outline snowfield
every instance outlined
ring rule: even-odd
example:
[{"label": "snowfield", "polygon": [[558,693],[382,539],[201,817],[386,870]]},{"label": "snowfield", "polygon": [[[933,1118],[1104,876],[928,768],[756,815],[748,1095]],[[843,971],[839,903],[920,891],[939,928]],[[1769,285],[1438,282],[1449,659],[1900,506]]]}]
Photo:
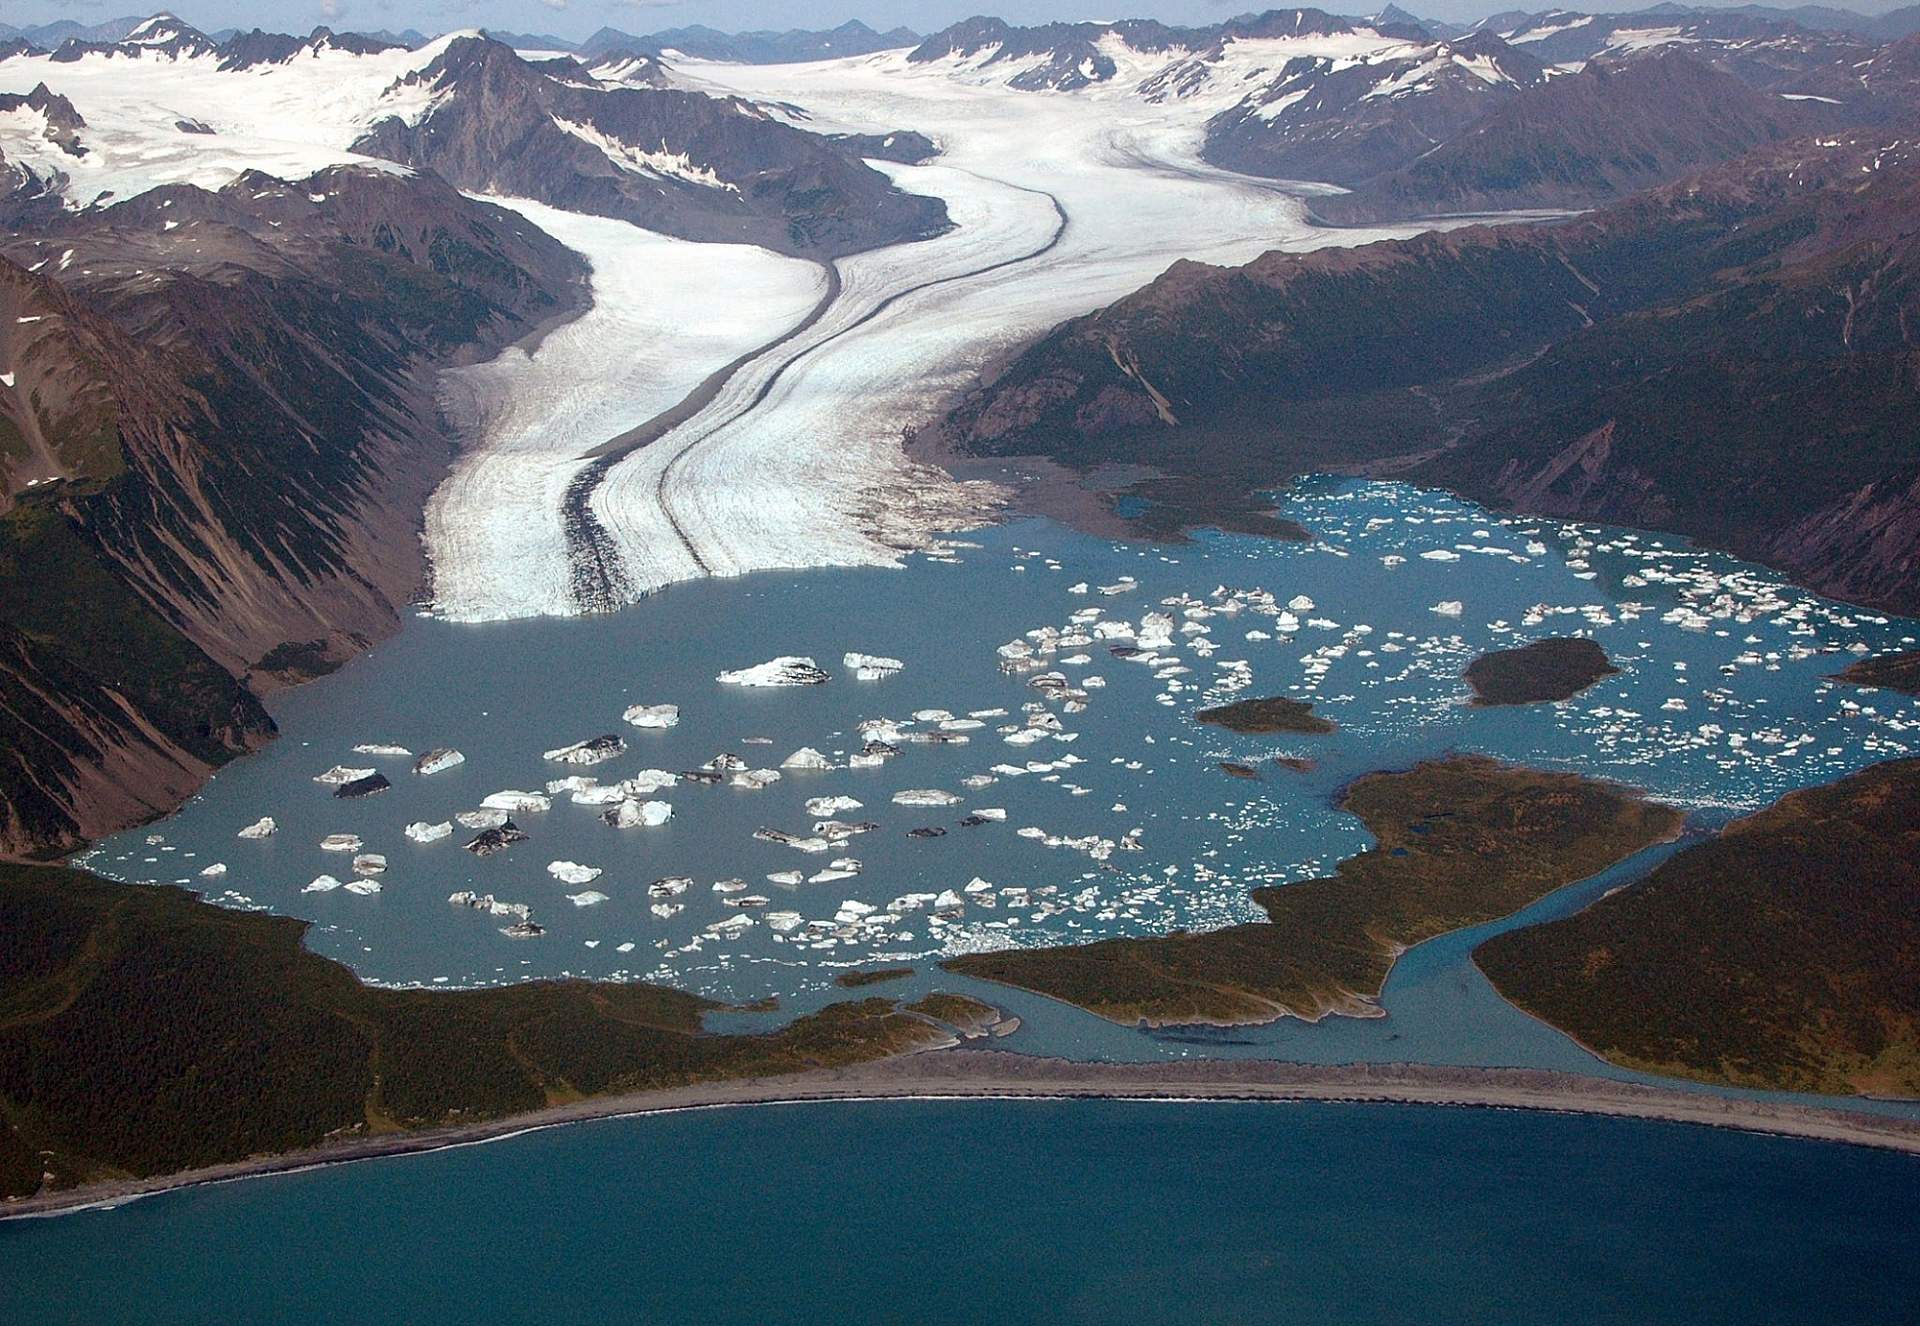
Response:
[{"label": "snowfield", "polygon": [[[292,181],[340,164],[398,172],[406,168],[346,150],[375,122],[390,115],[414,122],[429,108],[431,93],[421,88],[392,88],[396,81],[432,63],[460,33],[454,32],[415,51],[400,49],[362,56],[334,48],[305,52],[284,64],[222,73],[215,58],[90,53],[77,60],[57,63],[48,56],[19,56],[0,62],[0,92],[25,94],[41,82],[70,100],[87,125],[79,134],[87,155],[75,158],[40,136],[44,120],[0,119],[0,153],[45,178],[56,173],[69,177],[64,196],[71,207],[124,200],[161,184],[188,183],[216,190],[249,168]],[[187,131],[182,123],[204,125],[212,133]]]}]

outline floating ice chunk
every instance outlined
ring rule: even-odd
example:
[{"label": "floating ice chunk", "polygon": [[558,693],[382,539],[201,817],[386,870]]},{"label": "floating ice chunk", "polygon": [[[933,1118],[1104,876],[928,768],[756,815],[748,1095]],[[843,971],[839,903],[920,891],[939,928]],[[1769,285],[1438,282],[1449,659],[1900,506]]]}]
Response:
[{"label": "floating ice chunk", "polygon": [[668,919],[684,910],[684,904],[674,903],[655,903],[650,905],[649,910],[656,917],[662,919]]},{"label": "floating ice chunk", "polygon": [[514,814],[546,812],[551,807],[551,799],[545,794],[510,789],[490,794],[482,800],[480,807]]},{"label": "floating ice chunk", "polygon": [[383,885],[378,881],[366,878],[360,878],[345,883],[343,887],[345,891],[360,896],[370,896],[382,893]]},{"label": "floating ice chunk", "polygon": [[477,830],[500,827],[506,823],[509,817],[506,811],[495,809],[457,812],[453,819],[466,828]]},{"label": "floating ice chunk", "polygon": [[607,901],[608,895],[596,890],[585,890],[578,893],[566,895],[568,901],[577,907],[583,907],[592,906]]},{"label": "floating ice chunk", "polygon": [[822,684],[828,680],[828,674],[818,667],[813,658],[805,656],[782,656],[751,667],[719,673],[717,679],[720,683],[751,687],[779,687]]},{"label": "floating ice chunk", "polygon": [[675,785],[679,780],[679,775],[665,770],[647,768],[624,780],[619,784],[617,790],[628,797],[645,797],[652,793]]},{"label": "floating ice chunk", "polygon": [[200,876],[208,878],[216,878],[226,875],[228,868],[224,863],[214,863],[199,871]]},{"label": "floating ice chunk", "polygon": [[808,815],[817,819],[830,817],[845,812],[863,808],[863,803],[853,797],[842,795],[809,798],[804,804]]},{"label": "floating ice chunk", "polygon": [[906,789],[893,793],[892,802],[897,805],[938,807],[956,804],[962,799],[958,796],[939,789]]},{"label": "floating ice chunk", "polygon": [[272,836],[277,830],[277,824],[272,816],[262,818],[238,831],[236,837],[249,840],[259,840]]},{"label": "floating ice chunk", "polygon": [[604,874],[602,869],[566,860],[559,860],[550,863],[547,868],[549,874],[563,883],[571,885],[584,885],[592,882]]},{"label": "floating ice chunk", "polygon": [[781,780],[782,775],[778,770],[770,769],[737,770],[730,779],[731,785],[751,790],[761,790]]},{"label": "floating ice chunk", "polygon": [[417,821],[407,825],[404,832],[407,838],[417,843],[429,843],[449,837],[452,832],[452,824],[448,821],[433,823]]},{"label": "floating ice chunk", "polygon": [[1420,557],[1425,560],[1440,562],[1455,562],[1460,560],[1460,555],[1454,551],[1443,549],[1433,549],[1421,553]]},{"label": "floating ice chunk", "polygon": [[803,872],[795,870],[768,873],[765,877],[768,881],[784,887],[794,887],[804,882],[805,877]]},{"label": "floating ice chunk", "polygon": [[1436,603],[1431,607],[1430,611],[1438,615],[1454,617],[1458,617],[1462,615],[1464,604],[1459,600],[1445,600]]},{"label": "floating ice chunk", "polygon": [[337,765],[314,777],[313,782],[336,786],[354,782],[373,776],[377,771],[372,768],[353,768]]},{"label": "floating ice chunk", "polygon": [[771,911],[765,914],[765,924],[777,934],[789,934],[801,928],[805,922],[801,913],[790,911]]},{"label": "floating ice chunk", "polygon": [[362,838],[350,833],[337,833],[325,836],[318,844],[322,850],[334,852],[358,852],[363,845]]},{"label": "floating ice chunk", "polygon": [[579,742],[544,752],[543,759],[582,765],[592,765],[616,758],[626,750],[626,741],[616,734],[603,734]]},{"label": "floating ice chunk", "polygon": [[628,799],[610,807],[602,817],[605,822],[614,828],[647,827],[657,827],[666,823],[672,817],[672,806],[664,801]]},{"label": "floating ice chunk", "polygon": [[407,747],[384,743],[363,743],[353,747],[354,753],[382,757],[409,757],[412,753]]},{"label": "floating ice chunk", "polygon": [[422,775],[431,775],[464,763],[465,757],[460,751],[449,748],[436,748],[425,753],[414,763],[414,773]]},{"label": "floating ice chunk", "polygon": [[686,894],[691,887],[693,880],[689,877],[665,877],[656,880],[647,887],[649,896],[657,899],[674,897]]},{"label": "floating ice chunk", "polygon": [[384,855],[376,853],[364,853],[356,856],[352,863],[352,869],[356,874],[367,875],[383,873],[387,868],[388,862]]},{"label": "floating ice chunk", "polygon": [[658,704],[654,705],[636,704],[626,709],[622,716],[624,721],[636,727],[648,729],[663,729],[675,727],[679,721],[679,707],[674,704]]},{"label": "floating ice chunk", "polygon": [[866,681],[880,680],[903,671],[904,663],[899,659],[856,652],[847,652],[843,657],[843,666],[853,670],[857,680]]},{"label": "floating ice chunk", "polygon": [[708,933],[722,937],[739,935],[752,928],[754,924],[753,918],[743,914],[736,914],[719,921],[711,923],[704,928]]},{"label": "floating ice chunk", "polygon": [[819,751],[811,747],[803,747],[796,750],[782,762],[781,768],[797,770],[826,770],[832,767],[831,761]]},{"label": "floating ice chunk", "polygon": [[549,796],[553,796],[591,790],[599,786],[597,778],[584,775],[570,775],[563,778],[548,781],[545,786],[545,791]]},{"label": "floating ice chunk", "polygon": [[332,891],[342,887],[341,882],[336,878],[327,874],[321,874],[301,889],[303,893],[315,893]]}]

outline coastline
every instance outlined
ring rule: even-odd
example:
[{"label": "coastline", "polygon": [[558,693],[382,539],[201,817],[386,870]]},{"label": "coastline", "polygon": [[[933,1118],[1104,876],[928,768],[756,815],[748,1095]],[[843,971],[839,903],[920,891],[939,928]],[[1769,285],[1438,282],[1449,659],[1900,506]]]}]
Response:
[{"label": "coastline", "polygon": [[478,1123],[373,1137],[144,1179],[99,1183],[0,1204],[0,1221],[58,1215],[168,1192],[347,1163],[452,1149],[586,1121],[716,1108],[858,1100],[979,1099],[1307,1102],[1530,1110],[1725,1128],[1784,1138],[1866,1146],[1920,1157],[1920,1121],[1829,1108],[1724,1097],[1701,1092],[1531,1069],[1446,1067],[1405,1064],[1319,1065],[1262,1060],[1194,1060],[1148,1063],[1083,1063],[998,1050],[951,1048],[904,1055],[850,1068],[604,1096]]}]

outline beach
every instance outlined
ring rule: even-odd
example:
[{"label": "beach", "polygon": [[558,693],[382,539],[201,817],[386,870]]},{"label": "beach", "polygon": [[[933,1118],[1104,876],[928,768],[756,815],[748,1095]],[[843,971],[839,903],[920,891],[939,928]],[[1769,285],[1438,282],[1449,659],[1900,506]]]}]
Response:
[{"label": "beach", "polygon": [[1745,1099],[1538,1070],[1390,1064],[1325,1066],[1260,1060],[1195,1060],[1155,1063],[1085,1063],[963,1046],[902,1056],[842,1070],[710,1083],[650,1092],[608,1095],[467,1125],[355,1138],[328,1146],[142,1179],[103,1183],[38,1195],[0,1207],[0,1219],[24,1218],[117,1204],[156,1193],[359,1161],[467,1146],[590,1120],[694,1110],[842,1100],[937,1099],[1128,1099],[1178,1102],[1249,1101],[1391,1104],[1536,1111],[1643,1119],[1869,1147],[1920,1156],[1920,1122],[1842,1110]]}]

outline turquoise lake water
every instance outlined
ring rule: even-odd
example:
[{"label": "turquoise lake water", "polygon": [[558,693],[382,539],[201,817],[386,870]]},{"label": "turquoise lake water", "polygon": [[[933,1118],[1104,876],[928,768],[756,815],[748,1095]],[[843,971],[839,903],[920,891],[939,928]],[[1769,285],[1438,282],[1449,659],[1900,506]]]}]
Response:
[{"label": "turquoise lake water", "polygon": [[1633,1121],[1392,1106],[975,1101],[849,1103],[726,1110],[573,1126],[476,1147],[164,1195],[110,1211],[0,1225],[0,1315],[11,1321],[542,1323],[1385,1323],[1886,1324],[1912,1320],[1920,1267],[1920,1160],[1864,1150]]},{"label": "turquoise lake water", "polygon": [[[340,674],[277,698],[282,740],[226,770],[173,819],[105,842],[87,864],[115,878],[189,883],[219,900],[312,919],[311,946],[378,981],[462,985],[559,975],[663,981],[729,1000],[779,996],[783,1018],[841,996],[831,977],[848,966],[911,962],[917,976],[888,992],[961,987],[1008,1006],[1027,1023],[1009,1047],[1102,1060],[1206,1054],[1502,1064],[1608,1072],[1580,1048],[1501,1002],[1468,961],[1473,944],[1501,926],[1561,915],[1646,870],[1665,848],[1548,899],[1512,921],[1424,944],[1402,959],[1383,1000],[1390,1017],[1202,1033],[1117,1028],[1066,1007],[939,974],[940,957],[980,947],[1055,943],[1256,919],[1251,887],[1312,877],[1369,843],[1358,822],[1330,804],[1353,776],[1463,749],[1628,781],[1688,807],[1698,832],[1799,787],[1920,747],[1920,703],[1825,680],[1858,653],[1904,648],[1917,626],[1818,600],[1765,571],[1655,535],[1495,516],[1455,498],[1389,484],[1317,480],[1290,493],[1286,511],[1319,536],[1310,545],[1213,534],[1173,547],[1100,541],[1036,519],[990,528],[901,570],[829,570],[684,584],[614,616],[470,626],[423,619]],[[928,710],[995,711],[961,746],[913,746],[879,769],[791,772],[766,790],[678,785],[654,794],[675,810],[665,827],[616,831],[562,795],[546,813],[519,816],[532,840],[482,860],[458,849],[468,832],[425,846],[404,839],[402,826],[475,807],[486,794],[584,771],[610,783],[644,768],[692,769],[724,750],[766,766],[807,744],[843,763],[863,720]],[[997,647],[1085,612],[1136,625],[1152,610],[1205,628],[1160,651],[1181,674],[1117,659],[1102,638],[1047,659],[1073,680],[1104,679],[1078,714],[1050,705],[1071,740],[1009,746],[998,731],[1039,698],[1024,675],[1002,675]],[[1480,651],[1571,632],[1598,638],[1622,670],[1568,703],[1473,710],[1459,672]],[[1265,693],[1305,697],[1341,726],[1327,737],[1240,737],[1192,720],[1206,703]],[[816,856],[751,836],[761,825],[807,833],[806,798],[846,794],[880,827]],[[882,932],[833,925],[840,907],[963,888],[977,878],[993,888],[948,921],[912,911]],[[734,913],[710,884],[733,877],[781,909],[829,928],[783,936],[761,922],[735,937],[705,932]],[[787,653],[811,654],[837,675],[824,686],[754,691],[718,684],[716,673]],[[350,859],[317,844],[344,831],[390,859],[378,896],[301,892],[321,872],[351,880]],[[448,905],[457,889],[528,903],[549,933],[529,941],[503,937],[500,919]],[[353,754],[365,742],[458,746],[467,763],[431,778],[410,774],[407,760]],[[396,786],[369,800],[342,803],[312,777],[336,763],[386,769]],[[603,732],[626,736],[625,755],[585,771],[541,759],[542,751]],[[1104,858],[1019,835],[1020,828],[1113,841],[1137,829],[1142,850]],[[575,906],[545,866],[559,859],[600,867],[598,905]],[[769,873],[818,870],[844,852],[864,865],[854,878],[785,888]],[[848,649],[902,658],[898,676],[862,684],[839,665]],[[619,721],[628,704],[680,704],[678,727],[644,732]],[[667,875],[693,879],[678,915],[655,917],[647,884]],[[1291,620],[1255,611],[1186,615],[1260,587]],[[894,806],[893,792],[938,787],[964,798],[948,808]],[[281,828],[263,843],[235,840],[236,829],[270,813]],[[1263,763],[1256,783],[1225,775],[1221,759]],[[1306,774],[1264,763],[1276,753],[1312,757]],[[959,827],[976,808],[1004,808],[1006,821]],[[1016,776],[992,770],[1065,759],[1074,763]],[[715,1027],[765,1025],[767,1019],[720,1017]]]}]

